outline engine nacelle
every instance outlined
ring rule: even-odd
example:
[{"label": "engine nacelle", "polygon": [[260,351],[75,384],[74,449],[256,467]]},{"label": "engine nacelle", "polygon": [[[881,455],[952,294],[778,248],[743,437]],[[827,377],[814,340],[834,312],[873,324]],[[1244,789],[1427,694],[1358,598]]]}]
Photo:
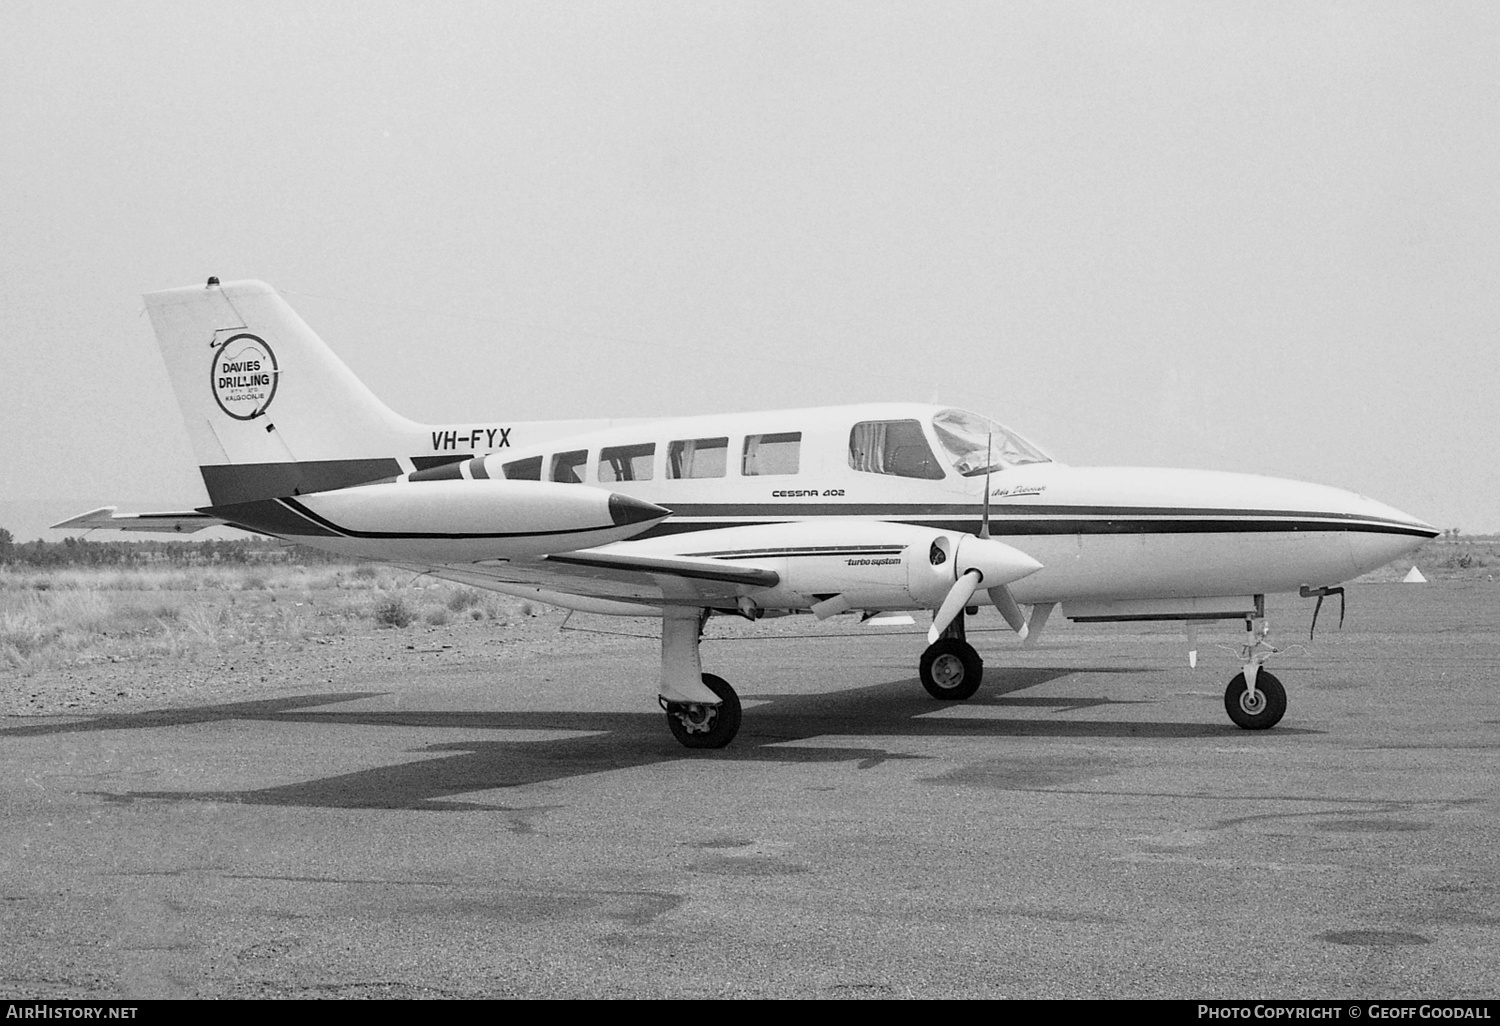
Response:
[{"label": "engine nacelle", "polygon": [[1036,560],[1010,545],[961,533],[886,522],[858,520],[818,520],[713,531],[713,546],[693,547],[689,539],[673,539],[676,554],[726,560],[738,565],[774,570],[782,579],[777,587],[747,592],[760,608],[812,608],[821,615],[848,609],[937,609],[959,575],[972,568],[981,570],[984,589],[1010,583],[1042,568]]}]

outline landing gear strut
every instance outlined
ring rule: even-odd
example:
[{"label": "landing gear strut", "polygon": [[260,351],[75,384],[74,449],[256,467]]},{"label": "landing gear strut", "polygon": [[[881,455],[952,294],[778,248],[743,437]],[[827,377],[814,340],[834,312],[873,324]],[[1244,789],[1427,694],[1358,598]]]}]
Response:
[{"label": "landing gear strut", "polygon": [[925,650],[919,664],[919,676],[924,687],[933,698],[946,701],[965,700],[973,696],[981,684],[984,664],[975,649],[966,642],[964,632],[964,614],[960,613],[949,626],[942,636]]},{"label": "landing gear strut", "polygon": [[702,628],[707,616],[707,610],[669,608],[664,614],[662,632],[662,668],[659,702],[666,713],[669,727],[675,738],[687,748],[723,748],[733,740],[741,724],[741,704],[733,688],[720,677],[702,672],[699,650]]},{"label": "landing gear strut", "polygon": [[1230,681],[1224,696],[1226,712],[1234,723],[1244,729],[1257,730],[1269,729],[1278,723],[1285,713],[1287,701],[1284,688],[1279,679],[1262,667],[1263,661],[1277,650],[1266,641],[1270,627],[1264,616],[1263,596],[1256,596],[1256,618],[1246,620],[1246,641],[1241,647],[1242,672]]}]

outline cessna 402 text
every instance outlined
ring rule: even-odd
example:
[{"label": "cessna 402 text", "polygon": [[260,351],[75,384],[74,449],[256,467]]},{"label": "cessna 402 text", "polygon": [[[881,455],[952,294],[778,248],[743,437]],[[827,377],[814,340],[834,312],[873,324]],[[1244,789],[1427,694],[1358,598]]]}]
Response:
[{"label": "cessna 402 text", "polygon": [[1239,671],[1224,693],[1227,713],[1241,728],[1268,729],[1285,713],[1285,689],[1262,665],[1265,593],[1319,594],[1408,553],[1438,532],[1400,511],[1343,490],[1286,480],[1218,472],[1063,466],[1000,424],[961,409],[893,403],[635,421],[413,423],[384,407],[267,284],[210,280],[208,285],[151,293],[145,299],[211,500],[198,511],[121,516],[108,507],[57,526],[181,531],[223,524],[572,609],[662,619],[660,698],[671,732],[687,747],[723,747],[737,734],[741,713],[735,690],[700,666],[699,637],[707,616],[933,610],[933,623],[918,672],[936,700],[966,700],[981,684],[982,660],[965,638],[965,618],[987,605],[1030,643],[1056,608],[1075,621],[1185,620],[1244,619],[1247,633]]}]

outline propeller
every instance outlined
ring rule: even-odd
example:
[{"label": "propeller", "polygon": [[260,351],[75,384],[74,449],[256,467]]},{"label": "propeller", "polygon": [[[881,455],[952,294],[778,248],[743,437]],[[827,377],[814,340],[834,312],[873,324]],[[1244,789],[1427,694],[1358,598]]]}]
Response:
[{"label": "propeller", "polygon": [[994,468],[992,458],[992,434],[987,441],[983,513],[980,527],[974,539],[961,538],[955,550],[955,567],[964,567],[936,612],[928,636],[930,644],[934,643],[969,603],[973,595],[988,581],[989,598],[1009,627],[1025,640],[1029,631],[1027,621],[1008,584],[1040,569],[1040,563],[1011,546],[992,540],[990,532],[990,478]]},{"label": "propeller", "polygon": [[1041,564],[1030,556],[1005,543],[982,537],[959,536],[953,556],[958,574],[935,614],[929,634],[929,643],[934,643],[969,603],[975,592],[984,586],[1009,625],[1018,630],[1025,626],[1025,620],[1007,585],[1041,569]]}]

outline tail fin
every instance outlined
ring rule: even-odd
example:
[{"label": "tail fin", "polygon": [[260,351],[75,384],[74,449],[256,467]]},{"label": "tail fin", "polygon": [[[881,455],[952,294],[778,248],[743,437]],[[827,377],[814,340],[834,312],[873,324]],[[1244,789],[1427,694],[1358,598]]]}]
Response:
[{"label": "tail fin", "polygon": [[405,470],[396,457],[421,451],[425,427],[395,414],[371,393],[269,285],[251,280],[223,284],[209,278],[209,285],[146,294],[145,301],[213,506],[337,488],[393,476]]}]

